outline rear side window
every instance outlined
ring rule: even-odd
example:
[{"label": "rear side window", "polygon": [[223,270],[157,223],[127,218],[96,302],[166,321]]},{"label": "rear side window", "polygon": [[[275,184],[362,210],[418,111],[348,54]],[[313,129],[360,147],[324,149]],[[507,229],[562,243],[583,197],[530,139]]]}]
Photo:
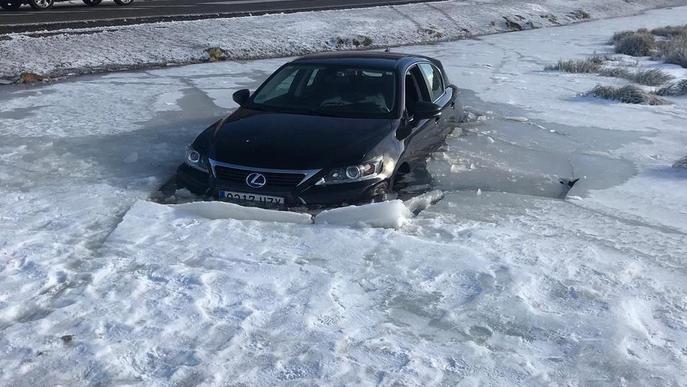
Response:
[{"label": "rear side window", "polygon": [[424,78],[430,91],[431,99],[433,101],[435,101],[444,94],[445,88],[442,74],[435,66],[428,64],[423,63],[419,65]]}]

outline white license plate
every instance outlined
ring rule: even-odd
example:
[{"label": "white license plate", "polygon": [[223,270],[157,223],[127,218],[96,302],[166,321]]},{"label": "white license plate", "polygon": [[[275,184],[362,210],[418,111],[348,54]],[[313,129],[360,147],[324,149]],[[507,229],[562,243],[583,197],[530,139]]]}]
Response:
[{"label": "white license plate", "polygon": [[220,199],[228,200],[233,201],[246,201],[262,203],[269,204],[284,204],[284,198],[272,196],[238,192],[224,191],[220,191]]}]

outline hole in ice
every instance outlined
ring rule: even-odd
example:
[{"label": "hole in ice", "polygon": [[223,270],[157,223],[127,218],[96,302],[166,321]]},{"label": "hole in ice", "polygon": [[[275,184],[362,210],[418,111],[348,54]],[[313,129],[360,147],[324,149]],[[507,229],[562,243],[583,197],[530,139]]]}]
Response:
[{"label": "hole in ice", "polygon": [[[509,105],[487,104],[478,99],[472,91],[465,90],[463,94],[467,120],[455,128],[442,147],[430,155],[429,159],[405,163],[397,175],[390,198],[405,201],[406,207],[411,214],[416,214],[442,198],[432,192],[470,191],[474,192],[491,191],[564,199],[573,191],[576,198],[591,189],[601,189],[620,184],[636,173],[631,162],[612,157],[611,152],[637,136],[629,131],[610,131],[597,128],[581,128],[549,123],[538,122],[527,116],[527,112]],[[150,199],[156,202],[168,204],[180,204],[209,199],[194,195],[185,190],[177,190],[173,177]],[[293,208],[289,210],[314,214],[318,212],[305,208]],[[479,110],[470,106],[486,107],[491,110]]]}]

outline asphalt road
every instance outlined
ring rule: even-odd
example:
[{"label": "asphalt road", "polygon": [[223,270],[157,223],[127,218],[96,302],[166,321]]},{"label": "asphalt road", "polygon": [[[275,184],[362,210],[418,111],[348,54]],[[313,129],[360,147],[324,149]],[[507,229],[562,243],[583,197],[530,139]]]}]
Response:
[{"label": "asphalt road", "polygon": [[112,0],[104,0],[98,7],[87,7],[79,0],[56,3],[52,9],[45,11],[35,11],[26,4],[17,11],[8,11],[0,10],[0,33],[36,31],[68,28],[109,26],[169,20],[188,20],[219,17],[243,16],[249,14],[260,14],[276,12],[292,12],[302,10],[332,9],[423,2],[429,0],[136,0],[131,6],[117,6]]}]

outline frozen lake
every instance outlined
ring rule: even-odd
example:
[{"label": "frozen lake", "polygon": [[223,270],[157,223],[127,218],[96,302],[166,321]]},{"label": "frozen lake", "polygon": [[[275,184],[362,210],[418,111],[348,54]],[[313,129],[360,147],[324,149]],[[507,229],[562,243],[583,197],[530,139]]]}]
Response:
[{"label": "frozen lake", "polygon": [[[439,57],[477,119],[454,131],[444,148],[428,159],[429,189],[443,191],[443,198],[414,217],[394,203],[373,213],[387,216],[382,223],[314,224],[298,215],[241,214],[230,208],[211,220],[196,208],[157,204],[148,199],[174,172],[187,146],[200,131],[234,107],[230,94],[243,87],[254,88],[286,59],[209,64],[81,78],[45,86],[0,89],[0,385],[91,384],[190,385],[523,385],[686,385],[687,360],[687,172],[669,167],[687,153],[687,99],[675,98],[666,106],[630,106],[579,96],[599,84],[623,84],[615,79],[543,71],[544,66],[561,59],[610,52],[609,37],[620,30],[681,24],[687,19],[687,7],[636,16],[399,50]],[[563,201],[560,179],[581,179]],[[687,78],[687,69],[669,68],[675,76]]]}]

